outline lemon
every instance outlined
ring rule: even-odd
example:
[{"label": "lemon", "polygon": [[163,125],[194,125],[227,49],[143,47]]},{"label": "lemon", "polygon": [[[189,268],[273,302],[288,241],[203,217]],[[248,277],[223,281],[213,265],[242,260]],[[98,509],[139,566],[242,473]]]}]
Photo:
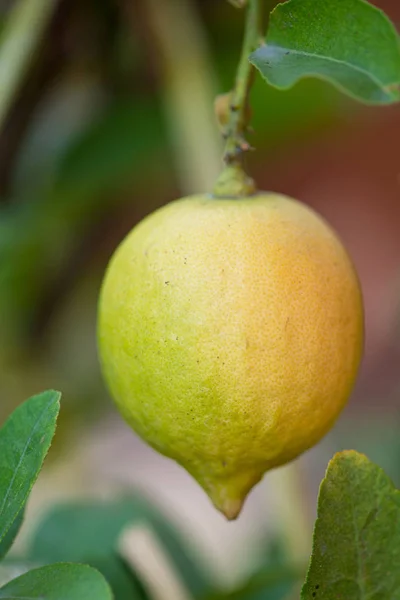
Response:
[{"label": "lemon", "polygon": [[144,440],[159,452],[177,461],[199,482],[219,510],[232,520],[239,514],[246,495],[268,470],[288,462],[317,443],[329,431],[351,394],[363,349],[363,308],[359,282],[352,264],[337,235],[319,215],[299,202],[281,195],[260,193],[249,198],[217,199],[202,194],[170,203],[144,219],[125,238],[110,261],[102,287],[99,308],[99,351],[106,381],[124,418]]}]

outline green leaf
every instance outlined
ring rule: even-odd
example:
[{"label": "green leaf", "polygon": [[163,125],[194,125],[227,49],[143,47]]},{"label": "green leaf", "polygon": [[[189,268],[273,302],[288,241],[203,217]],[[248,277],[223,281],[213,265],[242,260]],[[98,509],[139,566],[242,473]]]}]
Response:
[{"label": "green leaf", "polygon": [[327,80],[346,93],[363,102],[373,104],[389,104],[400,100],[400,44],[398,35],[393,25],[382,11],[362,0],[291,0],[280,4],[272,11],[266,43],[250,55],[250,60],[270,84],[281,89],[286,89],[292,86],[303,77],[314,76]]},{"label": "green leaf", "polygon": [[12,546],[15,540],[22,525],[24,518],[24,507],[18,515],[14,521],[6,534],[0,543],[0,560],[6,555]]},{"label": "green leaf", "polygon": [[148,598],[140,581],[125,563],[123,559],[115,552],[107,554],[102,557],[89,557],[85,562],[99,571],[105,578],[108,582],[113,592],[115,600],[147,600]]},{"label": "green leaf", "polygon": [[117,553],[117,544],[118,536],[133,518],[131,507],[118,502],[112,505],[100,503],[72,503],[54,508],[47,514],[39,525],[32,542],[32,546],[29,551],[29,557],[33,560],[48,563],[55,561],[84,562],[97,569],[105,576],[113,591],[116,600],[142,600],[145,596],[140,583],[135,576],[131,573]]},{"label": "green leaf", "polygon": [[55,431],[56,422],[59,410],[60,393],[52,390],[32,397],[17,408],[11,415],[0,430],[0,541],[2,540],[19,514],[27,499],[31,489],[38,476]]},{"label": "green leaf", "polygon": [[[73,561],[88,563],[99,568],[108,579],[116,596],[116,584],[121,586],[120,571],[115,564],[119,537],[124,529],[136,523],[145,524],[152,528],[169,554],[187,587],[195,598],[203,596],[210,587],[209,581],[202,569],[197,557],[192,556],[190,550],[172,525],[146,500],[134,496],[134,498],[123,498],[112,503],[80,503],[57,507],[46,516],[36,531],[29,554],[30,558],[41,561]],[[114,561],[110,568],[114,570],[115,577],[111,581],[110,572],[106,573],[101,565],[106,565],[110,558]],[[141,590],[136,588],[136,595],[142,594]],[[132,592],[126,598],[134,598]]]},{"label": "green leaf", "polygon": [[236,589],[211,595],[208,600],[287,600],[294,587],[299,581],[299,572],[293,568],[287,567],[275,567],[274,569],[266,570],[255,575],[244,584]]},{"label": "green leaf", "polygon": [[336,600],[340,598],[347,600],[400,600],[400,492],[395,489],[391,481],[380,467],[376,466],[363,455],[352,450],[336,454],[329,464],[325,478],[321,485],[318,503],[318,516],[315,527],[313,549],[310,567],[306,581],[302,591],[302,600]]},{"label": "green leaf", "polygon": [[0,588],[4,586],[11,581],[33,569],[42,565],[35,564],[31,562],[27,562],[20,559],[18,560],[10,560],[8,557],[0,562]]},{"label": "green leaf", "polygon": [[207,600],[286,600],[293,595],[293,590],[304,578],[304,569],[295,568],[291,563],[287,554],[285,546],[286,542],[283,538],[268,538],[265,550],[265,556],[260,567],[244,582],[234,589],[226,591],[220,591],[207,597]]},{"label": "green leaf", "polygon": [[[138,98],[134,104],[116,103],[99,119],[88,127],[70,146],[59,159],[52,188],[44,199],[44,203],[50,206],[54,204],[63,218],[70,219],[74,212],[87,212],[93,219],[93,212],[102,208],[103,201],[99,200],[106,194],[121,190],[128,183],[138,178],[142,178],[152,172],[160,159],[158,148],[163,140],[163,127],[160,113],[157,104],[142,101]],[[163,156],[162,160],[168,162],[168,158]]]},{"label": "green leaf", "polygon": [[0,598],[6,600],[105,600],[112,600],[112,593],[105,579],[94,569],[85,565],[56,564],[35,569],[13,580],[0,589]]}]

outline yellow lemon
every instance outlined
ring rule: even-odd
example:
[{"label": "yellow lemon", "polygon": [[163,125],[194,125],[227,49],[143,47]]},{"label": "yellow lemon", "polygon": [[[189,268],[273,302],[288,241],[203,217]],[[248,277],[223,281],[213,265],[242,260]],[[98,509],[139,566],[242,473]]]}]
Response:
[{"label": "yellow lemon", "polygon": [[219,199],[201,195],[178,200],[156,211],[137,225],[120,245],[110,263],[103,284],[99,307],[99,348],[105,378],[122,414],[135,431],[155,449],[180,463],[202,486],[219,510],[231,519],[237,517],[246,496],[267,470],[288,462],[315,444],[329,431],[351,393],[361,358],[363,343],[363,306],[358,280],[351,261],[337,236],[321,217],[303,204],[282,195],[259,193],[249,198]]}]

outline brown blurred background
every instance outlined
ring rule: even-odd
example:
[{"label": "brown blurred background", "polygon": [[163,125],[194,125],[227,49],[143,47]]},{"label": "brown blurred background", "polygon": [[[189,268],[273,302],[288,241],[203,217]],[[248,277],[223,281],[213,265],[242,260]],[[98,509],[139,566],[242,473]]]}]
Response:
[{"label": "brown blurred background", "polygon": [[[242,548],[256,557],[259,544],[276,526],[275,511],[283,512],[278,473],[269,474],[249,499],[242,517],[235,525],[224,523],[192,480],[178,467],[152,452],[131,433],[118,417],[101,379],[96,354],[96,305],[99,287],[109,256],[125,233],[150,211],[181,195],[209,190],[220,168],[222,146],[212,113],[215,94],[230,90],[241,42],[243,15],[224,0],[63,0],[44,2],[35,14],[19,10],[19,1],[0,2],[0,84],[10,86],[0,101],[0,416],[2,420],[22,399],[50,387],[62,390],[64,398],[56,442],[30,505],[32,519],[56,499],[85,494],[107,495],[123,485],[141,488],[174,515],[178,525],[188,529],[209,557],[209,568],[229,584],[247,571]],[[318,483],[333,452],[347,446],[366,452],[400,482],[400,417],[400,107],[366,108],[344,97],[322,81],[304,80],[289,92],[274,91],[259,79],[253,91],[255,153],[249,157],[249,167],[262,188],[290,194],[318,209],[340,233],[358,269],[365,298],[367,334],[364,365],[353,398],[334,431],[320,445],[300,460],[304,500],[313,517]],[[400,6],[397,0],[381,0],[374,3],[387,12],[400,29]],[[11,41],[18,36],[17,52]]]}]

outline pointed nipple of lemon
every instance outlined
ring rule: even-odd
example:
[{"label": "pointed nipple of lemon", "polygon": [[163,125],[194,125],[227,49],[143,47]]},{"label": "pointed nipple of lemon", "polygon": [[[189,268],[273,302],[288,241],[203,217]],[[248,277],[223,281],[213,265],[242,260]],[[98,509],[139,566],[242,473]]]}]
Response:
[{"label": "pointed nipple of lemon", "polygon": [[224,498],[226,499],[221,499],[219,503],[214,503],[215,507],[230,521],[235,520],[239,515],[242,509],[244,503],[244,499],[240,499]]},{"label": "pointed nipple of lemon", "polygon": [[260,471],[253,469],[249,469],[245,471],[237,473],[232,477],[221,476],[213,478],[205,476],[199,476],[193,475],[206,492],[214,505],[228,520],[235,520],[240,514],[247,496],[250,491],[261,478],[265,470]]}]

